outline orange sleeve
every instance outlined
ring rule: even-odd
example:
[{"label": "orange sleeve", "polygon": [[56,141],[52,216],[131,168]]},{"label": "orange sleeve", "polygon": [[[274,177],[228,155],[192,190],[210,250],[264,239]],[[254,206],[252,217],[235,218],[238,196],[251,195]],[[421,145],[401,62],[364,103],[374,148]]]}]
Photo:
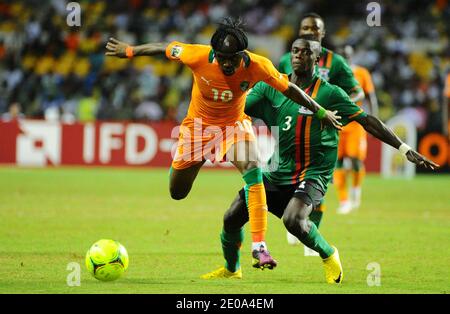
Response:
[{"label": "orange sleeve", "polygon": [[196,66],[200,61],[204,57],[206,61],[208,57],[207,55],[210,50],[208,46],[202,45],[187,44],[175,41],[169,44],[166,48],[165,54],[168,59],[178,61],[192,68]]},{"label": "orange sleeve", "polygon": [[253,54],[252,59],[257,65],[254,70],[255,72],[254,76],[256,81],[263,81],[274,88],[281,92],[285,92],[288,88],[289,80],[287,75],[283,74],[278,71],[270,60],[264,57]]},{"label": "orange sleeve", "polygon": [[367,94],[371,93],[375,91],[374,85],[372,80],[370,72],[367,69],[363,68],[362,71],[364,79],[363,88],[364,92]]},{"label": "orange sleeve", "polygon": [[450,98],[450,72],[447,76],[445,87],[444,94],[446,97]]}]

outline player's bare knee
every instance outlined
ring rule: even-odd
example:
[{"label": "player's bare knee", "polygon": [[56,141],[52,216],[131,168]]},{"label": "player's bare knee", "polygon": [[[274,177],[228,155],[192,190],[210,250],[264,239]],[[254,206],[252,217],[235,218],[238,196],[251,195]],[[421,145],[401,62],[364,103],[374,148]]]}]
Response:
[{"label": "player's bare knee", "polygon": [[243,225],[240,222],[241,219],[234,214],[229,212],[228,212],[224,214],[223,224],[224,230],[228,232],[233,232],[240,229]]},{"label": "player's bare knee", "polygon": [[298,221],[297,216],[296,214],[292,212],[286,211],[283,215],[282,219],[284,224],[286,228],[289,232],[294,234],[295,231],[298,227]]},{"label": "player's bare knee", "polygon": [[223,219],[224,229],[228,231],[231,230],[240,230],[249,220],[248,216],[248,212],[246,207],[244,201],[240,199],[236,199],[231,206],[225,213]]},{"label": "player's bare knee", "polygon": [[306,237],[308,234],[310,230],[310,225],[309,225],[307,220],[305,219],[300,219],[299,222],[299,230],[300,234],[298,234],[302,237]]},{"label": "player's bare knee", "polygon": [[229,210],[225,212],[223,219],[223,224],[225,228],[225,229],[229,229],[233,227],[234,223],[233,224],[234,219],[234,215],[233,211],[229,209]]}]

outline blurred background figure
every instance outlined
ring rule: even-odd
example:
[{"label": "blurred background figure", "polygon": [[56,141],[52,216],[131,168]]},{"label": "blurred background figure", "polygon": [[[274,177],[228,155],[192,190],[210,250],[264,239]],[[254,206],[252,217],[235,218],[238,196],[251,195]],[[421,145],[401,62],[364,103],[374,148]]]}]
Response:
[{"label": "blurred background figure", "polygon": [[[334,181],[337,191],[340,205],[336,211],[341,214],[348,214],[351,210],[359,208],[361,201],[362,185],[365,174],[365,170],[364,161],[367,155],[367,135],[365,129],[359,124],[353,122],[344,127],[339,136],[338,157],[337,166],[334,175]],[[357,80],[364,92],[366,102],[362,101],[356,103],[361,107],[363,107],[364,111],[374,116],[378,116],[378,103],[371,75],[367,69],[361,66],[354,64],[353,59],[354,50],[352,46],[346,45],[342,50],[342,54],[346,59],[351,68],[355,78]],[[349,174],[352,179],[350,193],[348,193],[347,178]]]},{"label": "blurred background figure", "polygon": [[449,69],[446,79],[445,87],[444,92],[444,97],[443,116],[442,114],[443,120],[443,132],[448,136],[450,136],[450,121],[449,117],[450,105],[450,71]]},{"label": "blurred background figure", "polygon": [[18,120],[24,118],[25,116],[21,111],[21,107],[19,103],[18,102],[14,102],[10,104],[10,105],[7,112],[3,113],[1,116],[1,120],[5,122],[8,122]]}]

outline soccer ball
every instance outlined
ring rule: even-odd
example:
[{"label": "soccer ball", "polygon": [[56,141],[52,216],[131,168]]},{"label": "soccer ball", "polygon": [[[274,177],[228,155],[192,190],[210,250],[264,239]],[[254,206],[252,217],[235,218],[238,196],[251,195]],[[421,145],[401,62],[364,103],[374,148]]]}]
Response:
[{"label": "soccer ball", "polygon": [[115,240],[103,239],[94,243],[87,252],[85,261],[88,271],[97,279],[103,281],[112,281],[117,279],[125,272],[128,267],[129,261],[128,254],[124,246]]}]

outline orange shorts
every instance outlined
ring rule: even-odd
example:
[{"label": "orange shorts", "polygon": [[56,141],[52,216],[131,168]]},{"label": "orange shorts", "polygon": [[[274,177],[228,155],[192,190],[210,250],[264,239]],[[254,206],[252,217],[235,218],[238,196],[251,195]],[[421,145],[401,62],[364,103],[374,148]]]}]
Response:
[{"label": "orange shorts", "polygon": [[203,161],[208,160],[212,162],[220,161],[224,161],[227,153],[231,149],[232,145],[241,141],[255,141],[255,137],[251,123],[251,119],[245,115],[233,125],[223,126],[216,126],[203,123],[201,119],[185,118],[180,126],[178,142],[174,158],[172,162],[172,168],[180,170],[188,168]]},{"label": "orange shorts", "polygon": [[339,142],[338,147],[338,160],[346,157],[355,158],[363,161],[366,157],[367,153],[367,133],[361,125],[356,122],[352,122],[344,127],[340,134]]}]

